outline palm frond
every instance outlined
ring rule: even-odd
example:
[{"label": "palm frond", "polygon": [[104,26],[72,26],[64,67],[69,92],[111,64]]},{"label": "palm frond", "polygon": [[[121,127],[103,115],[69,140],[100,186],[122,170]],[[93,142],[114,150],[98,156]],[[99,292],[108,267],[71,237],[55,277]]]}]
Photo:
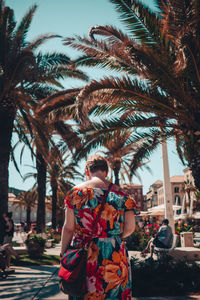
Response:
[{"label": "palm frond", "polygon": [[27,179],[34,178],[36,181],[37,177],[37,173],[29,172],[30,173],[26,173],[23,177],[23,181],[26,181]]},{"label": "palm frond", "polygon": [[25,42],[26,37],[32,20],[34,14],[37,8],[37,5],[33,5],[28,11],[22,19],[22,20],[16,29],[15,34],[14,42],[16,49],[25,47],[27,46],[27,42]]},{"label": "palm frond", "polygon": [[37,63],[43,67],[47,66],[64,65],[68,65],[70,62],[70,58],[64,54],[62,53],[52,52],[54,53],[43,53],[39,52],[37,55]]},{"label": "palm frond", "polygon": [[132,177],[134,174],[135,170],[137,170],[141,165],[144,159],[146,159],[150,156],[160,143],[160,137],[156,135],[154,135],[154,136],[150,138],[145,140],[140,146],[134,155],[132,162],[131,160],[130,169],[130,176]]},{"label": "palm frond", "polygon": [[23,178],[23,177],[18,166],[17,162],[15,158],[14,152],[12,149],[10,156],[11,154],[11,159],[14,165],[14,166],[21,178]]},{"label": "palm frond", "polygon": [[44,34],[46,35],[41,35],[36,38],[35,40],[31,41],[29,45],[25,48],[28,49],[32,50],[32,51],[36,49],[50,39],[55,38],[61,38],[61,36],[56,34]]},{"label": "palm frond", "polygon": [[[84,66],[91,65],[96,66],[102,68],[106,67],[113,70],[118,71],[125,71],[129,72],[133,75],[137,73],[130,67],[131,61],[129,57],[124,55],[122,58],[122,52],[118,47],[111,49],[111,47],[107,44],[103,42],[98,42],[98,47],[94,47],[91,42],[89,42],[85,43],[86,39],[80,42],[79,40],[72,39],[68,39],[68,42],[65,43],[76,49],[76,48],[85,52],[87,57],[83,57],[74,61],[75,66],[76,65],[86,65]],[[88,56],[93,57],[89,60],[88,61]]]},{"label": "palm frond", "polygon": [[79,87],[74,89],[70,89],[58,92],[48,97],[47,97],[40,102],[38,107],[35,112],[35,113],[40,115],[41,116],[59,108],[69,106],[74,105],[75,99],[75,98],[78,94],[80,91]]},{"label": "palm frond", "polygon": [[54,123],[55,130],[56,130],[58,134],[60,134],[63,140],[64,140],[68,147],[71,151],[74,149],[80,148],[81,142],[81,141],[80,137],[79,137],[77,132],[69,125],[68,124],[61,121],[58,121]]},{"label": "palm frond", "polygon": [[[144,20],[144,15],[140,14],[140,12],[142,5],[139,1],[125,0],[110,0],[110,2],[114,4],[118,13],[121,15],[121,20],[127,25],[127,29],[133,34],[133,36],[141,42],[145,44],[153,44],[154,40],[150,32],[145,25]],[[149,13],[150,14],[149,8],[148,10],[146,7],[145,11]]]},{"label": "palm frond", "polygon": [[[85,86],[79,94],[77,98],[77,112],[80,119],[85,120],[88,108],[92,109],[93,107],[101,104],[110,103],[110,105],[118,103],[119,101],[123,102],[127,99],[131,99],[136,112],[139,110],[139,106],[141,105],[144,106],[140,109],[146,112],[151,112],[153,107],[155,112],[157,110],[163,113],[166,111],[170,114],[172,118],[177,114],[177,109],[173,107],[172,102],[170,103],[171,99],[149,85],[145,85],[140,80],[140,82],[136,79],[132,79],[128,77],[116,78],[111,77],[109,78],[105,78],[98,82],[94,80],[88,85]],[[185,116],[184,112],[179,111],[179,114],[181,114]]]}]

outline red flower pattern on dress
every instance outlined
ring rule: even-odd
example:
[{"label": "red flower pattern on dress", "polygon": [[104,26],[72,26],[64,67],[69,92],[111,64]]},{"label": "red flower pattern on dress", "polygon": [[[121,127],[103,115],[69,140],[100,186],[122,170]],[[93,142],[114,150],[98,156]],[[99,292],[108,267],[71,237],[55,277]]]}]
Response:
[{"label": "red flower pattern on dress", "polygon": [[131,292],[129,288],[127,288],[122,294],[122,300],[131,300]]},{"label": "red flower pattern on dress", "polygon": [[112,289],[116,288],[121,285],[122,285],[124,289],[128,281],[128,271],[127,273],[128,266],[127,259],[125,255],[123,250],[121,250],[117,253],[118,252],[113,252],[112,256],[112,260],[104,259],[102,263],[101,273],[104,279],[108,284],[105,291],[107,292]]}]

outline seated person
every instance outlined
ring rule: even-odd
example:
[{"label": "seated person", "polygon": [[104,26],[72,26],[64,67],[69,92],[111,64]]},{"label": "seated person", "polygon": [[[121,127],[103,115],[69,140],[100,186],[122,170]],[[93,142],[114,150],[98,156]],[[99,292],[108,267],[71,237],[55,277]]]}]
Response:
[{"label": "seated person", "polygon": [[27,235],[27,239],[29,239],[36,234],[37,234],[37,226],[35,226],[31,225],[31,228]]},{"label": "seated person", "polygon": [[170,228],[168,219],[164,219],[160,228],[159,229],[158,233],[156,234],[155,238],[151,238],[147,245],[146,249],[142,252],[145,253],[147,253],[150,248],[150,258],[152,258],[153,257],[154,247],[169,249],[172,245],[173,239],[173,235],[171,227]]},{"label": "seated person", "polygon": [[[5,271],[8,272],[12,272],[10,271],[14,272],[14,270],[9,268],[11,267],[10,266],[11,256],[15,256],[15,257],[18,261],[20,258],[20,257],[10,245],[11,244],[6,243],[8,244],[0,245],[0,249],[4,251],[5,251],[5,261],[6,259],[5,263],[6,267]],[[1,270],[1,266],[0,268]]]}]

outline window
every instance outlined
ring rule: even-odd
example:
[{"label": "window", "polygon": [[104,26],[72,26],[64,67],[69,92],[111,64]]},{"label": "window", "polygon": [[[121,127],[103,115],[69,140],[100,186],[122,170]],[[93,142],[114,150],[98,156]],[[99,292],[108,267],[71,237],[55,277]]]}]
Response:
[{"label": "window", "polygon": [[181,205],[181,201],[179,196],[175,196],[174,203],[176,205]]},{"label": "window", "polygon": [[179,187],[174,187],[174,193],[179,193]]}]

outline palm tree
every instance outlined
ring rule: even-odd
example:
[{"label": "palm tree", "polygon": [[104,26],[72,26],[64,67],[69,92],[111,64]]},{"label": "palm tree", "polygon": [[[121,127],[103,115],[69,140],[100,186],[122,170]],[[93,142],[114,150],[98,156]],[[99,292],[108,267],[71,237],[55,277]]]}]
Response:
[{"label": "palm tree", "polygon": [[[200,105],[199,101],[200,83],[200,77],[199,73],[200,65],[199,51],[200,25],[200,4],[198,0],[184,1],[155,1],[158,11],[154,12],[137,0],[110,0],[121,16],[122,21],[128,26],[128,35],[111,26],[95,26],[90,29],[89,38],[75,37],[66,39],[65,44],[82,51],[83,55],[76,60],[75,64],[80,66],[98,66],[116,71],[121,76],[115,77],[107,77],[99,81],[92,80],[79,94],[77,98],[78,113],[83,122],[86,122],[88,112],[98,105],[100,112],[115,112],[115,117],[106,123],[106,119],[101,126],[110,130],[117,126],[121,128],[131,128],[136,127],[157,129],[157,145],[164,139],[171,136],[175,137],[180,158],[191,168],[195,182],[195,186],[200,190]],[[123,113],[127,116],[124,120],[118,118],[118,112]],[[158,136],[161,127],[160,138]]]},{"label": "palm tree", "polygon": [[195,210],[196,212],[200,211],[200,191],[197,190],[195,193]]},{"label": "palm tree", "polygon": [[[137,151],[143,141],[141,140],[136,140],[134,131],[129,129],[121,130],[117,130],[109,132],[99,131],[91,127],[89,132],[88,127],[86,131],[82,130],[83,136],[83,140],[82,144],[78,149],[75,155],[75,157],[79,160],[88,155],[92,151],[100,146],[102,147],[101,153],[107,158],[110,167],[114,175],[115,180],[115,184],[119,185],[120,183],[119,176],[121,172],[121,177],[123,180],[126,175],[130,183],[133,174],[139,177],[136,170],[143,165],[141,164],[133,162],[135,152]],[[129,167],[132,166],[132,169]]]},{"label": "palm tree", "polygon": [[[190,216],[190,213],[192,216],[193,210],[193,201],[195,192],[197,192],[197,190],[195,186],[193,184],[188,178],[185,182],[184,180],[184,186],[182,190],[182,193],[184,193],[186,197],[186,208],[187,216]],[[193,193],[192,198],[191,200],[191,193]]]},{"label": "palm tree", "polygon": [[26,209],[26,221],[28,229],[28,230],[30,229],[31,219],[31,208],[35,206],[37,199],[37,193],[36,189],[34,189],[26,192],[22,192],[19,198],[20,202],[20,204],[18,205],[25,207]]},{"label": "palm tree", "polygon": [[48,173],[47,180],[50,184],[52,193],[51,197],[52,199],[52,228],[56,230],[57,222],[57,210],[59,195],[61,193],[66,195],[67,191],[74,185],[72,181],[73,180],[82,177],[80,173],[76,170],[76,164],[70,162],[71,158],[68,152],[67,154],[65,149],[60,149],[56,146],[55,146],[50,149],[48,158],[48,162],[47,173]]},{"label": "palm tree", "polygon": [[[58,115],[51,113],[51,116],[48,116],[41,118],[37,116],[32,118],[31,129],[33,133],[33,137],[31,137],[22,118],[17,117],[17,123],[15,126],[15,130],[18,135],[19,140],[15,147],[22,142],[21,161],[22,162],[23,152],[25,148],[24,145],[28,146],[31,152],[33,160],[36,166],[37,173],[29,173],[24,176],[24,180],[30,177],[34,177],[37,184],[38,199],[37,214],[37,226],[40,231],[45,231],[45,209],[46,187],[47,182],[50,181],[52,190],[52,216],[53,220],[52,224],[56,229],[56,215],[57,189],[61,190],[66,193],[73,184],[69,182],[66,178],[74,179],[75,175],[80,177],[80,174],[75,169],[75,165],[70,162],[70,155],[63,157],[63,156],[66,151],[73,151],[74,148],[80,144],[79,138],[77,136],[70,123],[66,124],[60,119],[60,114],[57,121]],[[58,133],[63,137],[63,141],[57,146],[53,139],[55,135],[57,135],[56,140],[58,139]],[[71,118],[69,114],[67,118]],[[66,114],[64,119],[67,119]],[[15,167],[19,170],[18,166]]]},{"label": "palm tree", "polygon": [[[14,14],[13,10],[6,6],[4,1],[0,0],[0,197],[1,201],[0,210],[0,215],[7,210],[8,200],[8,166],[11,149],[11,140],[17,111],[21,115],[31,133],[30,118],[33,113],[31,107],[37,102],[35,96],[40,95],[44,88],[44,84],[50,83],[60,88],[62,87],[58,80],[68,74],[73,74],[74,77],[85,77],[82,72],[68,68],[70,61],[66,55],[54,53],[41,54],[41,53],[34,54],[35,50],[48,39],[58,37],[58,35],[52,34],[40,36],[32,42],[28,42],[26,38],[32,19],[37,7],[36,5],[32,6],[17,27],[14,18]],[[49,86],[48,90],[53,90]],[[63,70],[58,72],[61,68]],[[2,233],[0,232],[0,238]],[[2,226],[0,226],[1,231]]]}]

